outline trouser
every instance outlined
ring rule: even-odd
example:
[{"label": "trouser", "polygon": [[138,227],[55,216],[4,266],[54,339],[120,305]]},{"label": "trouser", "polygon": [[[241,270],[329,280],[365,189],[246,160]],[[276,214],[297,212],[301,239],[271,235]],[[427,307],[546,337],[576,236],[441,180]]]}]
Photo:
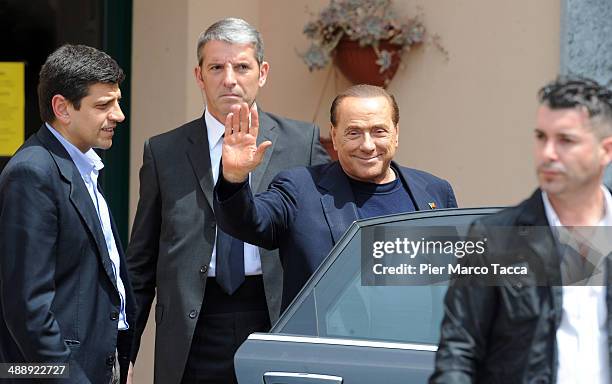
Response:
[{"label": "trouser", "polygon": [[244,282],[233,295],[227,295],[216,282],[214,278],[207,278],[204,300],[193,337],[190,351],[183,376],[182,384],[229,384],[237,382],[234,370],[233,358],[238,348],[252,332],[267,332],[270,328],[270,323],[263,285],[262,275],[258,276],[247,276]]}]

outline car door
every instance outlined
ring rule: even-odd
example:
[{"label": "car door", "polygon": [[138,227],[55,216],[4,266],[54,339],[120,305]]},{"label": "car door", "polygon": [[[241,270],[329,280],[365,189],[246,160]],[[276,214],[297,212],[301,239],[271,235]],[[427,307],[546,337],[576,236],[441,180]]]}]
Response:
[{"label": "car door", "polygon": [[[495,212],[497,208],[476,208],[417,212],[364,220],[353,223],[269,333],[251,334],[235,355],[235,368],[239,384],[262,383],[266,384],[397,383],[425,383],[432,372],[439,335],[439,327],[443,314],[443,300],[447,285],[447,276],[427,281],[408,280],[405,275],[381,276],[372,273],[374,263],[391,261],[392,257],[373,257],[372,244],[376,241],[393,241],[399,238],[419,241],[460,240],[465,238],[469,225],[475,218]],[[413,258],[421,261],[427,256],[433,265],[452,262],[455,257],[439,250],[428,254],[423,250]]]}]

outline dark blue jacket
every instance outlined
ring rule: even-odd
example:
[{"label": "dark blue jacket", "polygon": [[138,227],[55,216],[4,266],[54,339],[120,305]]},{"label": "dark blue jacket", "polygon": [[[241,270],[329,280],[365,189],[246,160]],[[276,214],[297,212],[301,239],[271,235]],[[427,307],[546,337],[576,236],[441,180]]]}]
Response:
[{"label": "dark blue jacket", "polygon": [[[215,190],[214,209],[218,225],[226,232],[246,242],[269,249],[278,248],[284,271],[282,309],[286,308],[308,279],[353,222],[358,219],[357,209],[349,182],[338,161],[325,165],[295,168],[278,174],[269,186],[268,190],[253,197],[250,187],[245,182],[236,193],[221,176]],[[406,189],[412,197],[418,210],[428,210],[433,208],[452,208],[457,206],[453,190],[448,182],[423,171],[402,167],[392,163]]]},{"label": "dark blue jacket", "polygon": [[[84,384],[93,383],[106,384],[110,381],[116,348],[118,350],[124,378],[129,360],[131,341],[130,331],[118,332],[118,315],[120,308],[120,298],[98,215],[81,175],[66,150],[47,128],[44,126],[17,151],[0,176],[0,363],[42,363],[61,362],[68,363],[70,379],[58,382]],[[120,275],[126,289],[126,314],[129,325],[135,322],[135,302],[128,279],[124,255],[115,226],[111,219],[113,232],[120,256]],[[31,378],[14,382],[34,382]],[[43,380],[46,384],[55,381]]]}]

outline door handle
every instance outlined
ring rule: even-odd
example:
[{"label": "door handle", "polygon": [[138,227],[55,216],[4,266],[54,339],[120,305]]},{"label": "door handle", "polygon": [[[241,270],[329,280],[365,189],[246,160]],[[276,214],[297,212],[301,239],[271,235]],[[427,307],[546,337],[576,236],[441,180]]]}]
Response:
[{"label": "door handle", "polygon": [[342,377],[326,375],[305,373],[285,372],[266,372],[263,376],[265,384],[343,384],[343,379]]}]

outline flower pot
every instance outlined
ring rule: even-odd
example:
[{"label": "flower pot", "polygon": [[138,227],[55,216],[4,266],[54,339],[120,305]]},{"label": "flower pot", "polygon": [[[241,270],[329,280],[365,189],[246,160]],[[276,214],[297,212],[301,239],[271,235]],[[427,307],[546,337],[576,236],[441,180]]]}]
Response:
[{"label": "flower pot", "polygon": [[399,66],[401,59],[401,46],[384,41],[379,42],[379,52],[385,50],[391,53],[391,66],[380,74],[380,67],[376,62],[378,58],[372,46],[360,46],[358,41],[353,41],[346,38],[342,38],[335,49],[334,62],[347,79],[355,84],[368,84],[385,87],[394,76]]}]

